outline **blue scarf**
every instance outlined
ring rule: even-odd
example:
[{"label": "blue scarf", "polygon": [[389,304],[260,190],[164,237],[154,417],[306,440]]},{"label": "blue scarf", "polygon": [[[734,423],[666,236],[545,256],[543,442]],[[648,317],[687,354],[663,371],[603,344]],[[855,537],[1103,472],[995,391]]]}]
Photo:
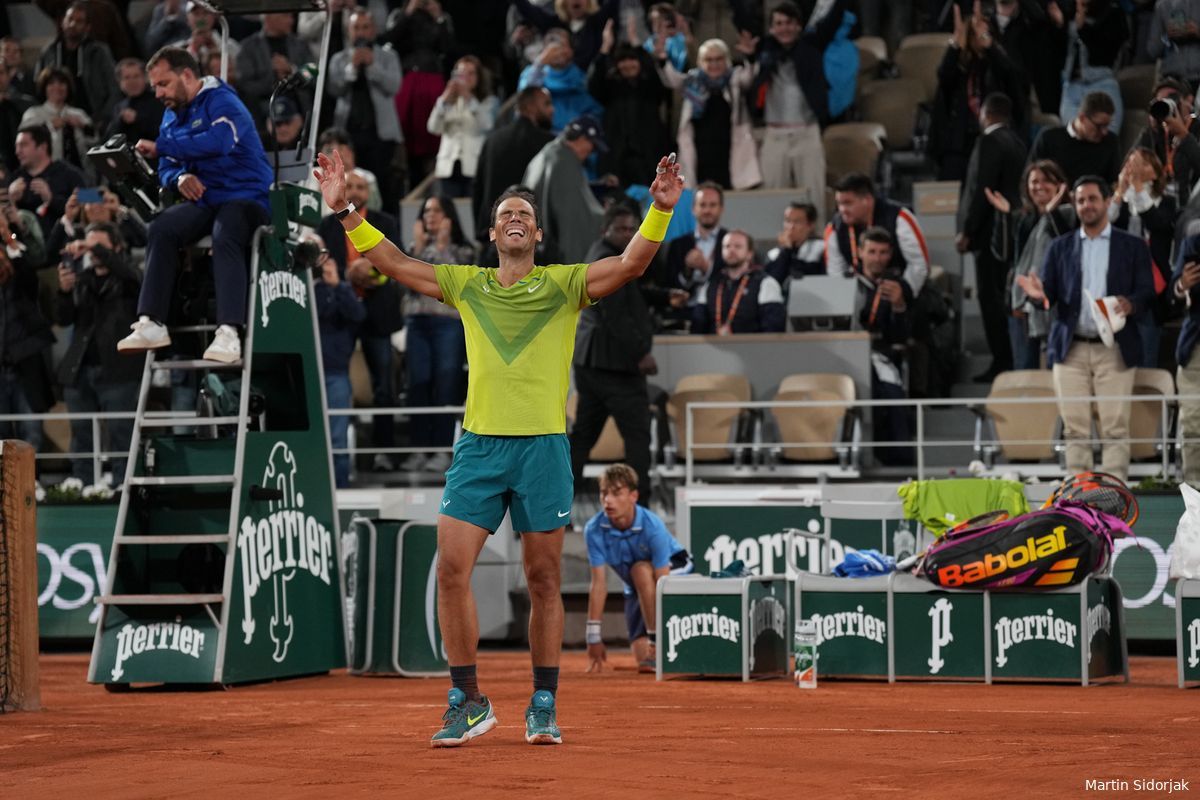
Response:
[{"label": "blue scarf", "polygon": [[732,75],[732,69],[728,69],[717,79],[710,78],[701,68],[694,68],[687,73],[682,89],[684,98],[692,104],[692,120],[701,118],[704,114],[709,97],[714,92],[723,92],[729,85]]}]

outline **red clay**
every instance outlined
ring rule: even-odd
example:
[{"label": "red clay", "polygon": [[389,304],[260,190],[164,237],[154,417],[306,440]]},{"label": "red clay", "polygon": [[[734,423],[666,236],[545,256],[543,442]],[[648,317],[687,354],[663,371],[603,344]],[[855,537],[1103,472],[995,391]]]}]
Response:
[{"label": "red clay", "polygon": [[662,683],[635,673],[628,653],[611,655],[619,670],[587,676],[581,652],[566,654],[559,698],[563,746],[534,748],[523,742],[523,710],[530,694],[528,656],[518,652],[486,652],[480,658],[481,686],[494,700],[500,726],[462,749],[431,751],[427,739],[438,728],[448,681],[349,677],[345,673],[218,691],[139,691],[117,695],[85,683],[85,656],[44,656],[41,663],[43,712],[0,716],[0,798],[212,798],[309,797],[531,798],[653,797],[750,798],[950,797],[969,800],[1083,796],[1087,780],[1167,779],[1186,780],[1200,793],[1200,693],[1176,689],[1174,659],[1134,658],[1130,685],[896,684],[822,681],[817,691],[798,690],[787,680],[760,682],[674,680]]}]

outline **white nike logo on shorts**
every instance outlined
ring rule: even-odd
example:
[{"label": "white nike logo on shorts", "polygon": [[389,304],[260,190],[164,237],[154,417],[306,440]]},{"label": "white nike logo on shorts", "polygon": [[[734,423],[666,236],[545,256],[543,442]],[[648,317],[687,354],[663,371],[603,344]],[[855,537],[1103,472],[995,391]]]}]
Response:
[{"label": "white nike logo on shorts", "polygon": [[560,512],[556,515],[560,518],[563,518],[569,516],[570,512],[570,510],[564,512]]}]

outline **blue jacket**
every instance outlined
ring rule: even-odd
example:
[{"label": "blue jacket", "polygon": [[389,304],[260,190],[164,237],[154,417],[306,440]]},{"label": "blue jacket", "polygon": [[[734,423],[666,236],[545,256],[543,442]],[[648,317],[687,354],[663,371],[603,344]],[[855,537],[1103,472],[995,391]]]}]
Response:
[{"label": "blue jacket", "polygon": [[586,73],[573,63],[562,69],[532,63],[524,69],[519,78],[518,91],[531,86],[544,87],[551,95],[553,103],[552,131],[559,134],[573,119],[587,113],[602,121],[605,109],[588,93]]},{"label": "blue jacket", "polygon": [[[1192,353],[1200,339],[1200,284],[1190,290],[1190,304],[1187,308],[1187,312],[1176,347],[1176,361],[1181,366],[1188,366]],[[1175,287],[1182,276],[1184,267],[1187,263],[1200,261],[1200,235],[1186,238],[1180,248],[1174,272],[1167,290],[1173,293]]]},{"label": "blue jacket", "polygon": [[[1081,310],[1082,276],[1080,231],[1078,229],[1054,239],[1046,253],[1042,271],[1045,294],[1051,306],[1052,319],[1047,344],[1048,355],[1052,363],[1062,363],[1070,349]],[[1137,366],[1142,349],[1137,320],[1148,309],[1155,296],[1150,251],[1141,238],[1114,228],[1111,233],[1107,286],[1107,294],[1127,297],[1134,306],[1133,315],[1123,329],[1114,336],[1126,366]]]},{"label": "blue jacket", "polygon": [[194,174],[207,188],[198,203],[211,208],[232,200],[250,200],[268,208],[268,193],[274,177],[250,113],[231,87],[215,78],[205,77],[200,91],[188,106],[180,111],[169,109],[164,113],[157,141],[160,183],[165,187],[173,187],[181,173]]}]

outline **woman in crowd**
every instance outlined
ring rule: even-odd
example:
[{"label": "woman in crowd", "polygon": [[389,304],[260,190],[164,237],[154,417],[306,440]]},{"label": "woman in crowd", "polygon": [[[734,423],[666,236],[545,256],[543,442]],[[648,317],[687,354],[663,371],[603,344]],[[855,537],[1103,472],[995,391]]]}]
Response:
[{"label": "woman in crowd", "polygon": [[570,33],[574,62],[581,70],[586,71],[600,50],[603,31],[607,23],[615,18],[620,6],[620,0],[604,0],[602,4],[595,0],[554,0],[554,13],[528,0],[514,0],[514,7],[523,20],[543,33],[552,28],[565,27]]},{"label": "woman in crowd", "polygon": [[[459,313],[451,307],[414,292],[406,292],[402,307],[406,324],[407,405],[416,407],[455,405],[462,402],[465,393],[464,374],[466,359],[464,333]],[[474,253],[462,231],[453,201],[445,195],[431,195],[423,204],[420,217],[414,224],[413,238],[408,250],[415,258],[434,264],[453,264],[474,263]],[[453,441],[454,416],[446,414],[410,416],[410,440],[413,447],[437,448],[450,447]],[[403,462],[401,469],[408,471],[426,470],[441,473],[450,465],[450,455],[446,451],[430,455],[415,453]]]},{"label": "woman in crowd", "polygon": [[1143,352],[1140,367],[1157,368],[1161,326],[1169,313],[1170,296],[1164,292],[1172,271],[1171,252],[1178,208],[1175,198],[1165,194],[1167,177],[1162,163],[1153,150],[1136,146],[1126,157],[1109,209],[1109,218],[1114,227],[1143,237],[1151,250],[1154,286],[1158,295],[1152,307],[1152,314],[1142,315],[1139,323]]},{"label": "woman in crowd", "polygon": [[666,84],[674,89],[681,89],[683,98],[678,131],[679,157],[683,173],[693,185],[712,180],[727,189],[747,189],[762,182],[758,157],[751,131],[751,123],[743,95],[753,79],[752,64],[731,65],[729,46],[721,39],[710,39],[701,44],[698,53],[699,67],[680,74],[661,50],[655,54]]},{"label": "woman in crowd", "polygon": [[1049,328],[1049,316],[1045,309],[1029,300],[1015,280],[1016,275],[1039,274],[1045,253],[1053,239],[1073,229],[1075,222],[1074,212],[1069,202],[1065,202],[1069,189],[1065,174],[1054,161],[1039,159],[1026,167],[1022,181],[1022,208],[1014,213],[1009,202],[1001,193],[985,188],[986,197],[996,211],[991,246],[994,256],[1009,266],[1010,304],[1009,328],[1014,358],[1014,367],[1018,369],[1039,369],[1042,345]]},{"label": "woman in crowd", "polygon": [[65,161],[89,174],[91,170],[84,157],[87,151],[97,140],[91,117],[82,109],[69,104],[74,88],[74,80],[69,72],[59,67],[46,67],[38,76],[37,85],[38,97],[44,102],[26,109],[20,123],[21,127],[38,124],[45,125],[51,134],[51,156],[53,160]]},{"label": "woman in crowd", "polygon": [[495,124],[498,100],[490,92],[490,75],[476,56],[464,56],[456,64],[446,87],[434,105],[427,124],[428,132],[441,137],[435,165],[435,174],[439,182],[437,193],[449,197],[471,197],[472,185],[484,140]]}]

